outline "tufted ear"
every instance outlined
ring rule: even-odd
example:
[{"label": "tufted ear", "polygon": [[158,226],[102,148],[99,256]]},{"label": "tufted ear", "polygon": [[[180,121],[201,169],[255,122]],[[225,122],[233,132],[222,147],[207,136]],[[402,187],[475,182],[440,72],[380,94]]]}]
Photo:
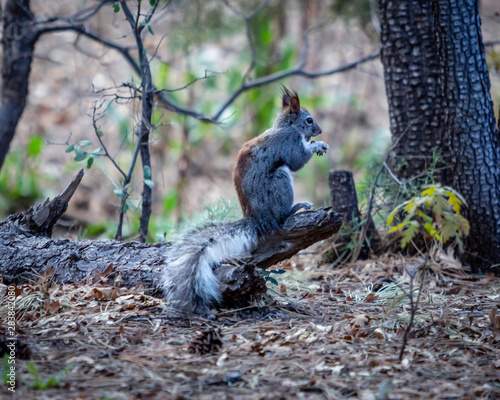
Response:
[{"label": "tufted ear", "polygon": [[288,109],[288,113],[293,114],[298,114],[300,110],[300,101],[298,95],[295,91],[291,91],[286,88],[283,85],[282,90],[283,88],[282,103],[283,109]]}]

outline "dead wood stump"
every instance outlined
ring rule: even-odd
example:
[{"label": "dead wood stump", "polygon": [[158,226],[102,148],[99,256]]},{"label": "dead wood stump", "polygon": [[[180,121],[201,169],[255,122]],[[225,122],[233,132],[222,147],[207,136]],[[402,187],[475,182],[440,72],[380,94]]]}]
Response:
[{"label": "dead wood stump", "polygon": [[358,257],[363,259],[367,258],[374,243],[378,243],[380,238],[372,219],[370,219],[361,224],[362,219],[359,211],[358,202],[355,185],[352,172],[344,170],[331,170],[329,173],[329,183],[332,205],[335,210],[343,216],[345,222],[344,225],[343,233],[337,237],[335,241],[335,246],[338,256],[349,253],[345,249],[350,242],[354,240],[359,240],[361,246]]}]

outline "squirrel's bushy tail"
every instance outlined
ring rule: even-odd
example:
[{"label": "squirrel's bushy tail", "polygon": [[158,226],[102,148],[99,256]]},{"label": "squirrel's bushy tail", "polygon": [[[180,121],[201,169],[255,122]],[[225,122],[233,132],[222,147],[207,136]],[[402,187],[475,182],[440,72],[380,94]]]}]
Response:
[{"label": "squirrel's bushy tail", "polygon": [[221,262],[241,259],[245,256],[251,245],[255,243],[257,238],[256,230],[248,220],[244,219],[231,223],[211,223],[195,230],[186,233],[182,239],[174,243],[168,250],[166,266],[162,278],[162,285],[166,298],[175,308],[203,315],[207,314],[210,305],[220,300],[219,282],[214,272]]}]

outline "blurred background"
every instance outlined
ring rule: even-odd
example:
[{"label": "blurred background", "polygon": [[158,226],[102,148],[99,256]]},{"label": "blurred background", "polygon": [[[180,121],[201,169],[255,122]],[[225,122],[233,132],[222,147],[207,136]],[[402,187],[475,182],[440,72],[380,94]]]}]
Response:
[{"label": "blurred background", "polygon": [[[383,158],[390,143],[389,121],[381,62],[377,58],[343,72],[312,79],[297,76],[244,92],[223,112],[220,124],[208,123],[167,110],[158,103],[154,113],[155,128],[151,140],[153,195],[153,213],[150,223],[149,242],[166,235],[166,240],[180,226],[207,216],[217,218],[237,218],[239,209],[231,175],[238,150],[244,142],[260,134],[270,127],[281,106],[281,83],[298,91],[302,105],[308,109],[324,130],[320,139],[328,143],[330,150],[324,157],[316,157],[295,175],[296,201],[312,201],[317,208],[329,204],[328,173],[329,169],[348,169],[354,173],[361,205],[366,199],[374,168]],[[104,143],[119,165],[128,168],[136,142],[134,131],[140,119],[140,103],[130,98],[130,90],[122,84],[139,84],[138,78],[120,53],[71,32],[45,34],[36,47],[27,105],[0,176],[0,213],[2,218],[16,211],[23,210],[40,200],[58,194],[80,168],[85,168],[86,175],[70,205],[58,235],[76,238],[112,238],[116,232],[120,200],[114,192],[119,183],[119,174],[107,158],[97,158],[89,170],[86,161],[75,161],[75,152],[66,152],[68,145],[85,141],[89,151],[99,147],[91,115],[96,102],[106,111],[97,122]],[[155,14],[144,37],[155,86],[165,90],[173,103],[212,116],[239,87],[253,59],[256,64],[249,77],[253,79],[295,67],[307,46],[305,72],[329,71],[377,53],[379,48],[379,30],[376,0],[272,0],[264,4],[258,1],[175,0]],[[120,10],[111,2],[87,22],[88,29],[101,37],[124,46],[135,46],[129,26]],[[79,0],[44,1],[32,0],[32,8],[37,17],[69,16],[95,3]],[[480,4],[484,42],[500,41],[500,5],[498,0],[483,0]],[[500,102],[500,44],[486,48],[492,83],[492,96],[497,113]],[[131,206],[126,215],[123,236],[133,239],[137,233],[139,213]],[[140,164],[133,178],[131,203],[139,208],[143,176]],[[245,24],[246,17],[261,4],[266,5]]]}]

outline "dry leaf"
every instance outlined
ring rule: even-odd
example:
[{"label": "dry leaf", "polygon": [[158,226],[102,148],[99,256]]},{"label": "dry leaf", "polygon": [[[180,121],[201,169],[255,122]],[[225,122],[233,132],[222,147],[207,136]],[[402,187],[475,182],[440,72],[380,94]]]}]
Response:
[{"label": "dry leaf", "polygon": [[488,283],[493,279],[494,275],[494,274],[495,273],[491,272],[481,280],[480,283]]},{"label": "dry leaf", "polygon": [[56,300],[51,300],[50,298],[46,300],[45,300],[43,304],[43,308],[47,313],[48,314],[52,314],[60,309],[60,302]]},{"label": "dry leaf", "polygon": [[372,303],[377,300],[378,300],[379,296],[374,294],[375,293],[369,293],[364,300],[364,303]]},{"label": "dry leaf", "polygon": [[125,335],[126,340],[130,343],[134,345],[135,345],[139,344],[143,342],[142,331],[141,327],[140,329],[139,327],[135,332],[131,332],[131,333]]},{"label": "dry leaf", "polygon": [[93,288],[94,299],[98,300],[104,300],[102,299],[114,300],[118,297],[118,293],[117,288],[113,287],[110,287],[106,288],[99,288],[101,289]]},{"label": "dry leaf", "polygon": [[492,329],[496,330],[500,330],[500,316],[497,316],[497,308],[492,308],[492,309],[489,314],[489,318]]},{"label": "dry leaf", "polygon": [[351,320],[351,326],[356,327],[362,328],[368,325],[370,318],[365,314],[361,314],[356,316]]},{"label": "dry leaf", "polygon": [[285,284],[281,284],[280,287],[280,293],[284,295],[286,295],[287,291],[287,289]]}]

